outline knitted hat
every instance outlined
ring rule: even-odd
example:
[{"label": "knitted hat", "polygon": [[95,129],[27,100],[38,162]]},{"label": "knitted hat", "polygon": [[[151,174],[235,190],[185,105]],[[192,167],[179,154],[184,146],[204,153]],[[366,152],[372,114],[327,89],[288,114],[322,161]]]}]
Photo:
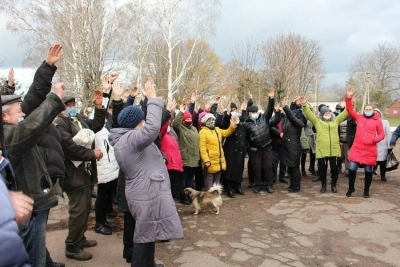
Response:
[{"label": "knitted hat", "polygon": [[21,97],[20,95],[16,95],[12,94],[14,95],[2,95],[1,98],[1,102],[2,106],[3,106],[19,102],[22,102]]},{"label": "knitted hat", "polygon": [[122,110],[118,116],[118,124],[123,128],[134,128],[144,119],[145,115],[144,113],[139,107],[135,106],[128,106]]},{"label": "knitted hat", "polygon": [[254,105],[253,105],[248,108],[248,112],[257,112],[258,110],[258,106]]},{"label": "knitted hat", "polygon": [[192,118],[192,116],[190,112],[189,111],[185,111],[183,117],[182,116],[182,121],[186,121],[185,120],[190,118],[191,120]]},{"label": "knitted hat", "polygon": [[342,107],[341,108],[340,104],[337,104],[335,108],[336,109],[341,109]]},{"label": "knitted hat", "polygon": [[322,108],[321,106],[320,113],[322,117],[326,112],[331,112],[329,108],[327,106],[323,106]]},{"label": "knitted hat", "polygon": [[326,106],[325,104],[320,104],[318,107],[318,111],[321,112],[321,108],[323,107],[327,107]]},{"label": "knitted hat", "polygon": [[230,105],[231,110],[232,108],[237,109],[237,105],[236,104],[232,102]]},{"label": "knitted hat", "polygon": [[213,114],[209,113],[207,114],[201,119],[201,123],[204,124],[206,123],[208,119],[213,118],[215,121],[215,116]]}]

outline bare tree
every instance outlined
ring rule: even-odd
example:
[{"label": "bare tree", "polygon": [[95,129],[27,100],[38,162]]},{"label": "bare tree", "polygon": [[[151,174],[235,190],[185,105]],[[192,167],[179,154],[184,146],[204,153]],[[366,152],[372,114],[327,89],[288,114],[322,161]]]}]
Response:
[{"label": "bare tree", "polygon": [[[168,49],[166,55],[168,66],[168,98],[172,98],[179,90],[179,86],[183,78],[190,67],[190,59],[201,40],[214,33],[215,21],[219,14],[219,0],[156,0],[154,4],[154,18],[156,23],[162,34]],[[174,62],[174,55],[183,39],[190,38],[194,40],[188,53],[177,58],[181,63]],[[177,70],[177,65],[181,65],[180,70]]]},{"label": "bare tree", "polygon": [[367,103],[371,103],[376,105],[381,108],[386,107],[394,97],[398,97],[400,92],[400,45],[395,43],[381,43],[371,52],[358,55],[354,59],[351,70],[351,76],[361,85],[359,91],[362,91],[364,97],[363,102],[363,106]]},{"label": "bare tree", "polygon": [[321,54],[321,49],[316,41],[310,39],[295,33],[281,33],[264,41],[261,46],[261,54],[263,61],[264,76],[266,76],[268,83],[275,85],[277,89],[278,99],[284,96],[292,96],[296,94],[301,94],[305,95],[314,91],[316,78],[319,82],[324,78],[323,61]]},{"label": "bare tree", "polygon": [[58,74],[61,79],[66,82],[68,88],[77,98],[85,104],[89,103],[93,91],[101,82],[101,76],[107,71],[106,66],[111,68],[117,49],[112,45],[116,33],[115,28],[115,2],[110,0],[35,0],[31,1],[3,0],[3,7],[9,17],[7,28],[20,35],[20,43],[27,48],[26,65],[35,67],[43,57],[43,53],[52,42],[57,41],[63,45],[64,56],[59,66]]},{"label": "bare tree", "polygon": [[239,99],[246,98],[247,93],[251,91],[254,95],[258,89],[258,94],[260,91],[262,86],[256,78],[257,71],[256,70],[259,59],[258,54],[259,50],[257,42],[253,39],[247,39],[236,43],[232,50],[232,59],[236,62],[235,66],[237,69],[236,75],[237,83],[237,88],[235,91],[235,95],[240,95]]}]

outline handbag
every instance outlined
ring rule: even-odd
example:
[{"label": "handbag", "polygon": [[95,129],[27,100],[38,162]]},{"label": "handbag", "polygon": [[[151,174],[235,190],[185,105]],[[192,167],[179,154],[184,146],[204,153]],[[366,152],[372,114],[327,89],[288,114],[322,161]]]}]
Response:
[{"label": "handbag", "polygon": [[398,168],[399,164],[399,162],[393,152],[394,151],[389,151],[387,156],[386,163],[386,171],[390,171],[395,170]]}]

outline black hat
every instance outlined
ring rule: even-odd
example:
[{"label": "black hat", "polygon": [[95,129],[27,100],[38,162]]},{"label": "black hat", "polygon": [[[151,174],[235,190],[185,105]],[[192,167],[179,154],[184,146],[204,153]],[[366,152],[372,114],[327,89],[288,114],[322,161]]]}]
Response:
[{"label": "black hat", "polygon": [[22,102],[21,96],[19,95],[11,94],[13,95],[2,95],[1,98],[1,102],[2,106],[3,106],[19,102]]},{"label": "black hat", "polygon": [[237,109],[237,105],[236,104],[232,102],[230,105],[231,110],[232,108]]},{"label": "black hat", "polygon": [[75,97],[71,96],[64,96],[62,99],[65,105],[72,102],[75,102]]},{"label": "black hat", "polygon": [[253,105],[248,108],[248,112],[257,112],[258,110],[258,106],[254,105]]},{"label": "black hat", "polygon": [[340,104],[337,104],[335,108],[336,109],[341,109],[341,108]]}]

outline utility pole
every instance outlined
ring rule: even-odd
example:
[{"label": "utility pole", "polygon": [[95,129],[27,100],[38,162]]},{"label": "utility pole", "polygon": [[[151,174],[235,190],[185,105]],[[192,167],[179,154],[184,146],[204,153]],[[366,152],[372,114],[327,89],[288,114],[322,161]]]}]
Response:
[{"label": "utility pole", "polygon": [[368,71],[366,74],[366,79],[367,95],[367,104],[370,104],[370,87],[369,82],[370,74]]},{"label": "utility pole", "polygon": [[363,97],[362,108],[361,110],[363,111],[365,106],[370,103],[369,80],[369,72],[364,73],[366,74],[365,79],[365,88]]}]

